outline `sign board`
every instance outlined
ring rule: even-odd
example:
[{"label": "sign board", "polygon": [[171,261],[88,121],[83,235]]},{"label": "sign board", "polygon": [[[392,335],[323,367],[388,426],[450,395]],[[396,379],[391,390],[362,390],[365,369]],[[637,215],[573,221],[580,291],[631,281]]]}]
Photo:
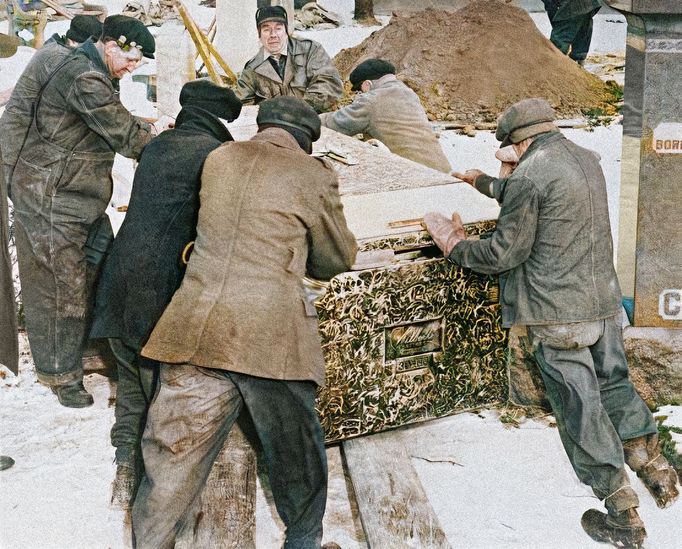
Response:
[{"label": "sign board", "polygon": [[660,123],[654,130],[652,148],[658,154],[682,154],[682,123]]}]

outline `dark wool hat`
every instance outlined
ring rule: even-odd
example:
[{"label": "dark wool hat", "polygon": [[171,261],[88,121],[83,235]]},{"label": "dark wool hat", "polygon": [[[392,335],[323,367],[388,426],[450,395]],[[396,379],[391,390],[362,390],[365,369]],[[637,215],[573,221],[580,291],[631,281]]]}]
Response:
[{"label": "dark wool hat", "polygon": [[504,147],[524,140],[539,134],[559,130],[553,122],[556,118],[555,111],[545,99],[539,98],[523,99],[512,105],[503,112],[498,119],[496,134],[496,139],[502,142],[500,147]]},{"label": "dark wool hat", "polygon": [[144,57],[154,58],[155,45],[155,41],[153,36],[141,21],[124,15],[113,15],[106,18],[103,24],[102,33],[102,39],[111,39],[117,42],[122,48],[129,47],[136,47],[140,48]]},{"label": "dark wool hat", "polygon": [[278,5],[274,6],[268,6],[257,9],[255,17],[257,29],[263,23],[269,21],[279,22],[284,24],[286,26],[288,22],[286,9],[283,6]]},{"label": "dark wool hat", "polygon": [[208,77],[187,82],[182,88],[179,99],[181,106],[185,107],[191,105],[201,108],[228,122],[235,120],[241,112],[242,104],[231,89],[215,84]]},{"label": "dark wool hat", "polygon": [[88,38],[92,37],[96,41],[100,38],[102,31],[102,24],[95,16],[79,15],[75,15],[71,21],[69,30],[66,33],[66,38],[79,43],[85,42]]},{"label": "dark wool hat", "polygon": [[372,58],[364,61],[357,66],[349,75],[349,79],[352,85],[352,90],[357,92],[360,88],[363,81],[370,80],[375,80],[387,74],[396,74],[396,69],[394,65],[388,61],[381,59]]},{"label": "dark wool hat", "polygon": [[259,126],[269,124],[285,127],[298,129],[308,135],[314,143],[320,138],[321,122],[319,116],[313,108],[301,99],[289,96],[280,96],[264,101],[259,104],[259,110],[256,121]]}]

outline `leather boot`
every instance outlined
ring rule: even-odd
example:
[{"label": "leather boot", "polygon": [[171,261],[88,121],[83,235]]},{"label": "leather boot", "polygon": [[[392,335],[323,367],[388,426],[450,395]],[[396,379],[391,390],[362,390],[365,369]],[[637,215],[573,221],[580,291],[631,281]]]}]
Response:
[{"label": "leather boot", "polygon": [[94,402],[92,395],[85,390],[82,381],[50,388],[57,396],[60,403],[65,407],[80,408],[91,406]]},{"label": "leather boot", "polygon": [[647,535],[644,525],[639,516],[636,507],[631,507],[620,512],[609,510],[608,514],[595,509],[590,509],[583,514],[581,524],[586,533],[594,540],[603,543],[609,543],[615,547],[623,549],[640,549]]},{"label": "leather boot", "polygon": [[15,461],[9,456],[4,455],[0,455],[0,471],[5,470],[10,468],[14,465]]},{"label": "leather boot", "polygon": [[643,482],[648,490],[655,500],[659,508],[665,508],[671,505],[679,496],[677,485],[678,480],[676,472],[670,465],[667,460],[660,452],[657,433],[624,441],[623,445],[625,461]]}]

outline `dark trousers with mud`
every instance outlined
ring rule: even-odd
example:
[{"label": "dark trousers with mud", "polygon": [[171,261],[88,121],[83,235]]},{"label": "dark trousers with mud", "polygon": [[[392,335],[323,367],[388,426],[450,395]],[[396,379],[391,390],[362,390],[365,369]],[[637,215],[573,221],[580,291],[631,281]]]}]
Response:
[{"label": "dark trousers with mud", "polygon": [[562,442],[572,466],[580,480],[591,487],[597,497],[605,501],[607,507],[618,511],[639,505],[637,495],[631,487],[624,466],[623,441],[655,433],[657,428],[651,412],[638,394],[629,378],[621,327],[615,316],[603,320],[552,326],[529,326],[528,330],[556,420]]},{"label": "dark trousers with mud", "polygon": [[316,386],[313,382],[273,380],[220,370],[201,368],[186,364],[174,365],[162,363],[160,367],[160,386],[150,408],[142,442],[145,473],[134,504],[132,518],[137,549],[160,549],[173,547],[180,532],[191,526],[199,507],[201,494],[213,464],[242,408],[247,407],[262,447],[276,508],[286,527],[285,548],[319,549],[322,537],[322,520],[326,504],[327,482],[327,467],[323,433],[315,407]]},{"label": "dark trousers with mud", "polygon": [[42,382],[51,386],[60,386],[82,381],[83,375],[82,356],[92,317],[95,283],[100,269],[99,265],[113,237],[108,217],[102,216],[93,223],[81,218],[77,213],[79,206],[77,199],[50,195],[41,186],[37,189],[13,189],[12,197],[15,209],[14,227],[26,328],[38,378]]},{"label": "dark trousers with mud", "polygon": [[158,375],[158,363],[140,356],[137,350],[120,339],[116,338],[109,338],[109,345],[116,359],[118,380],[117,384],[115,414],[115,422],[111,430],[111,443],[116,449],[116,463],[136,466],[141,459],[140,445],[149,407],[157,385]]}]

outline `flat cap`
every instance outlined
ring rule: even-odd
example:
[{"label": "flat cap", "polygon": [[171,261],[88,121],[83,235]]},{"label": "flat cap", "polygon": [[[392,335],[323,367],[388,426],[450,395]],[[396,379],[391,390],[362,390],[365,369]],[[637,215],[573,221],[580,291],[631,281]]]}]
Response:
[{"label": "flat cap", "polygon": [[315,110],[307,103],[301,99],[289,96],[279,96],[265,101],[259,104],[259,110],[256,121],[259,126],[269,124],[286,127],[294,128],[304,132],[310,137],[312,142],[316,141],[320,138],[321,122],[319,117]]},{"label": "flat cap", "polygon": [[96,41],[99,39],[102,33],[102,24],[95,16],[81,15],[75,15],[71,21],[70,27],[66,33],[66,38],[82,44],[91,37]]},{"label": "flat cap", "polygon": [[152,35],[142,22],[134,18],[122,15],[113,15],[106,18],[103,24],[102,33],[102,39],[108,38],[116,41],[120,47],[124,48],[129,47],[135,47],[141,50],[143,57],[154,58],[155,45],[155,41]]},{"label": "flat cap", "polygon": [[184,84],[181,90],[179,100],[181,106],[195,106],[205,110],[220,118],[230,122],[238,118],[241,111],[242,104],[231,89],[216,84],[207,78],[203,78],[190,81]]},{"label": "flat cap", "polygon": [[382,59],[372,58],[366,60],[361,63],[350,73],[349,78],[352,85],[352,90],[357,92],[360,88],[363,81],[370,80],[375,80],[387,74],[396,74],[396,69],[394,65],[388,61]]},{"label": "flat cap", "polygon": [[287,25],[288,21],[286,9],[282,5],[268,6],[257,9],[255,17],[257,29],[262,23],[270,21],[284,23],[282,24]]},{"label": "flat cap", "polygon": [[498,118],[496,134],[496,139],[501,142],[500,148],[510,145],[539,134],[559,130],[553,122],[556,118],[555,111],[545,99],[539,98],[532,98],[522,100],[508,107]]}]

